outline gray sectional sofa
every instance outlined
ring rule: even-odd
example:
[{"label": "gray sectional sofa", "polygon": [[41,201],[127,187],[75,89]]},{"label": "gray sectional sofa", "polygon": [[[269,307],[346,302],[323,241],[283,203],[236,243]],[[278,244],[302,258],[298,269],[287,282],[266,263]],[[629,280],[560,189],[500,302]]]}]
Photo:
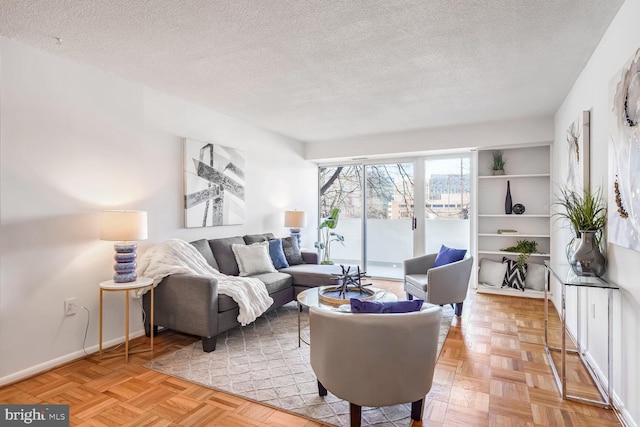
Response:
[{"label": "gray sectional sofa", "polygon": [[[239,312],[238,306],[231,297],[219,294],[217,280],[210,277],[186,274],[166,276],[157,286],[154,293],[154,336],[157,332],[158,326],[201,337],[204,352],[215,351],[217,335],[240,325],[237,319]],[[331,274],[340,274],[341,268],[337,265],[318,265],[318,255],[314,252],[301,252],[302,263],[283,268],[274,273],[265,273],[252,276],[264,282],[268,292],[274,301],[269,311],[296,299],[297,294],[308,288],[336,283]],[[233,244],[250,244],[270,240],[276,237],[271,233],[205,240],[201,239],[191,243],[204,257],[211,266],[226,275],[239,275],[239,268],[232,248]],[[143,295],[143,304],[145,313],[150,313],[150,292]],[[145,331],[148,337],[150,333],[149,316],[145,316]],[[289,245],[293,244],[292,238],[285,238]]]}]

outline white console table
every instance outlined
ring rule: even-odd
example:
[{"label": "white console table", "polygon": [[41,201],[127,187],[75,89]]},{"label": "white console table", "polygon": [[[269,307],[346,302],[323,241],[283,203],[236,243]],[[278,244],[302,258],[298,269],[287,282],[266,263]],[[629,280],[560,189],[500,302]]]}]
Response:
[{"label": "white console table", "polygon": [[[611,409],[612,383],[613,375],[612,356],[613,290],[619,290],[618,286],[602,278],[576,275],[568,264],[558,264],[545,261],[549,283],[552,275],[560,283],[561,291],[561,315],[562,329],[561,348],[551,347],[548,341],[548,291],[546,286],[544,295],[545,303],[545,350],[558,387],[563,399],[570,400]],[[597,288],[607,290],[608,299],[607,374],[607,384],[605,388],[587,359],[584,356],[584,351],[581,347],[581,293],[584,288]],[[595,400],[567,394],[566,359],[567,352],[577,353],[598,388],[603,401]],[[566,289],[569,285],[577,288],[577,323],[576,350],[567,350],[566,345]],[[561,351],[561,368],[559,373],[551,354],[552,350]]]}]

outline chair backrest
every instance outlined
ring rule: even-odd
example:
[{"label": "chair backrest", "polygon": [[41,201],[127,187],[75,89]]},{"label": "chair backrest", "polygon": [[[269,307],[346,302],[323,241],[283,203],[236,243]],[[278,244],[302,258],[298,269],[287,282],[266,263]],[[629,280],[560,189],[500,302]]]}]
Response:
[{"label": "chair backrest", "polygon": [[442,308],[438,306],[426,305],[420,312],[389,314],[356,314],[325,310],[314,307],[310,307],[311,365],[319,381],[335,396],[361,406],[377,407],[417,401],[425,396],[431,388],[436,361]]}]

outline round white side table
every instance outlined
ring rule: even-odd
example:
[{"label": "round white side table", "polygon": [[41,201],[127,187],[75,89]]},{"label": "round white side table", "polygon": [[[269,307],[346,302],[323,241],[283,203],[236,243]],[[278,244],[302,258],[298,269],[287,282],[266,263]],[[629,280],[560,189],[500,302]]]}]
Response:
[{"label": "round white side table", "polygon": [[100,309],[99,332],[99,354],[102,359],[103,333],[103,291],[125,291],[126,296],[125,309],[125,348],[124,353],[106,355],[103,357],[115,357],[124,354],[125,358],[125,363],[128,363],[129,351],[129,307],[130,291],[140,290],[149,287],[151,293],[150,298],[150,348],[133,351],[130,354],[153,351],[154,299],[154,294],[153,279],[144,277],[138,277],[136,281],[124,283],[117,283],[112,280],[105,281],[100,284]]}]

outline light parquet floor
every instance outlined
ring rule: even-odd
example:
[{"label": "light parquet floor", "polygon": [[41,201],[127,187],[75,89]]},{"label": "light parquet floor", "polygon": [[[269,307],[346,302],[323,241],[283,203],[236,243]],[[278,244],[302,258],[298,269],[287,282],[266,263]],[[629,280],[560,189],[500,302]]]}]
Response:
[{"label": "light parquet floor", "polygon": [[[470,291],[462,317],[454,319],[436,367],[433,386],[426,399],[424,415],[421,422],[413,422],[412,426],[620,426],[613,411],[561,399],[544,352],[544,301],[504,296],[476,294]],[[144,353],[132,355],[128,364],[120,357],[99,360],[98,355],[92,355],[28,379],[0,388],[0,403],[29,404],[70,404],[71,426],[259,426],[324,427],[319,423],[146,369],[142,366],[154,358],[170,353],[195,341],[196,337],[165,331],[154,340],[154,354]],[[597,390],[579,361],[569,361],[570,391],[593,398],[598,398]],[[401,283],[376,280],[374,285],[391,290],[404,299]],[[554,310],[551,306],[551,339],[559,341],[561,328]],[[141,337],[132,341],[132,349],[148,346],[147,338]]]}]

